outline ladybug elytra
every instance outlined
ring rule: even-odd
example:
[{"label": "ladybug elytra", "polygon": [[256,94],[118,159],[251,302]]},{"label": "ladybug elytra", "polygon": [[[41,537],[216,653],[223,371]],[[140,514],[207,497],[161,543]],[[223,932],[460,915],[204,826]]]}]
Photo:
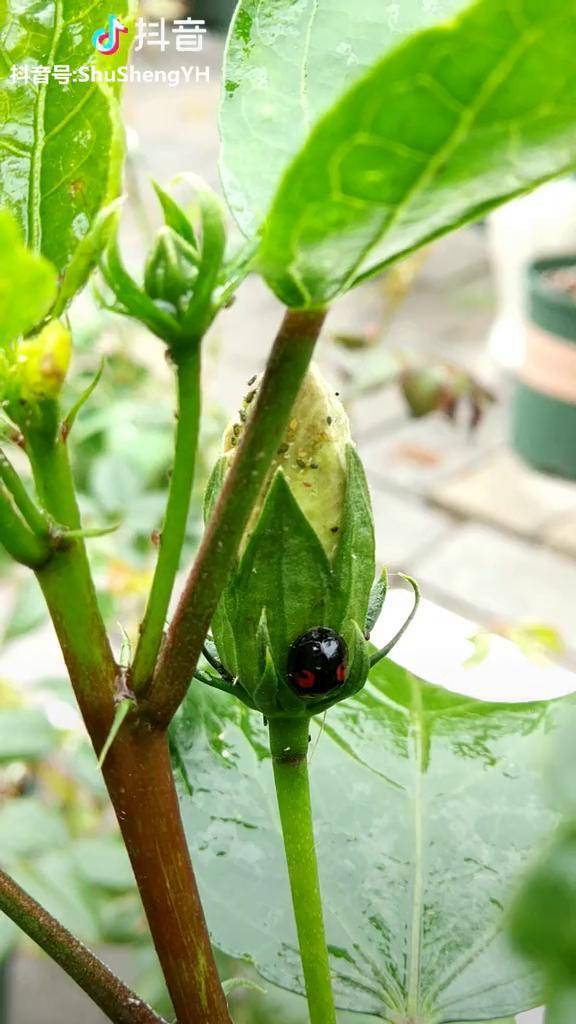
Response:
[{"label": "ladybug elytra", "polygon": [[299,636],[291,645],[288,657],[288,678],[293,688],[300,697],[309,698],[326,695],[343,685],[346,679],[347,663],[347,648],[344,640],[335,631],[325,627],[319,627]]}]

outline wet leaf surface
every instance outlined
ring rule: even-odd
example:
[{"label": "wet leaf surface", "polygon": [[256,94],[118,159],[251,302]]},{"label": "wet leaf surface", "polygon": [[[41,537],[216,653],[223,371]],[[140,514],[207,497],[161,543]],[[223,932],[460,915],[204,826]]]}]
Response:
[{"label": "wet leaf surface", "polygon": [[[388,661],[373,670],[371,682],[359,696],[330,710],[321,735],[312,723],[311,766],[321,876],[338,1006],[394,1021],[445,1022],[496,1018],[538,1005],[541,994],[537,975],[513,952],[503,931],[503,912],[523,865],[558,821],[548,803],[541,780],[541,748],[574,700],[518,705],[482,703],[421,682]],[[172,738],[182,810],[214,942],[228,953],[253,960],[267,979],[295,991],[303,991],[265,731],[261,718],[231,700],[194,683]]]}]

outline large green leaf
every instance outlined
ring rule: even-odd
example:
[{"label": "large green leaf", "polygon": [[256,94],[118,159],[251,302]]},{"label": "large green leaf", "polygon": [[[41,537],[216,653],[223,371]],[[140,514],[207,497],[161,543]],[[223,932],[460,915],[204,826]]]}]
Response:
[{"label": "large green leaf", "polygon": [[[97,60],[91,37],[97,28],[105,28],[111,7],[103,0],[87,5],[80,0],[2,0],[0,28],[0,65],[4,78],[0,87],[0,201],[15,213],[23,229],[28,247],[42,252],[62,273],[68,268],[100,211],[119,191],[122,148],[120,120],[113,88],[97,82],[71,81],[64,86],[51,76],[47,83],[12,82],[12,67],[26,64],[33,75],[39,66],[69,66],[74,72]],[[101,68],[109,68],[126,58],[128,43],[124,37],[117,57],[100,59]],[[128,20],[130,0],[119,0],[114,13],[122,20]]]},{"label": "large green leaf", "polygon": [[0,210],[0,347],[8,345],[20,335],[31,330],[47,315],[56,295],[57,278],[55,268],[41,256],[30,252],[24,245],[16,222],[8,210]]},{"label": "large green leaf", "polygon": [[[503,909],[519,870],[557,820],[541,788],[539,756],[543,739],[555,726],[569,702],[513,705],[482,703],[421,682],[390,662],[383,662],[360,695],[331,709],[317,747],[317,725],[313,724],[311,767],[321,875],[338,1006],[399,1023],[418,1019],[419,1024],[496,1018],[536,1005],[540,995],[538,979],[509,946],[503,930]],[[303,990],[279,828],[266,732],[260,718],[237,703],[195,684],[172,735],[182,811],[215,944],[231,954],[253,960],[265,977],[291,990]]]},{"label": "large green leaf", "polygon": [[500,0],[480,0],[453,22],[418,33],[382,60],[325,115],[287,171],[276,194],[265,228],[258,262],[269,283],[283,301],[291,306],[319,306],[409,251],[576,165],[576,8],[562,0],[513,0],[504,6]]},{"label": "large green leaf", "polygon": [[337,100],[344,89],[362,75],[378,58],[413,32],[433,24],[462,8],[467,0],[437,0],[433,3],[411,0],[390,4],[382,0],[365,0],[352,6],[348,0],[241,0],[230,32],[224,72],[225,82],[221,112],[222,150],[222,175],[228,201],[241,227],[248,234],[254,234],[265,216],[283,171],[305,140],[312,124]]},{"label": "large green leaf", "polygon": [[11,760],[26,760],[30,761],[43,759],[53,752],[59,743],[59,733],[51,724],[42,710],[33,708],[1,708],[0,713],[0,765]]},{"label": "large green leaf", "polygon": [[517,894],[509,918],[509,929],[514,943],[527,959],[540,968],[546,981],[547,1007],[546,1024],[572,1024],[576,1018],[576,987],[574,975],[574,965],[576,957],[576,799],[574,782],[576,761],[576,716],[571,708],[571,715],[564,715],[564,724],[557,741],[549,782],[557,804],[566,816],[560,828],[556,829],[543,853],[530,867]]}]

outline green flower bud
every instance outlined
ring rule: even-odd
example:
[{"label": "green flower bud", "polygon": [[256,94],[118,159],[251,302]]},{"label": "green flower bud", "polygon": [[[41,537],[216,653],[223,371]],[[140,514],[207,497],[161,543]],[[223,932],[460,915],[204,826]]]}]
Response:
[{"label": "green flower bud", "polygon": [[51,320],[39,333],[18,342],[3,352],[0,373],[4,400],[9,404],[13,402],[24,402],[30,404],[36,404],[57,398],[64,382],[70,362],[72,347],[70,332],[57,320]]},{"label": "green flower bud", "polygon": [[[223,595],[213,623],[213,636],[219,656],[226,670],[238,680],[238,693],[267,716],[316,714],[364,686],[369,668],[369,651],[364,631],[375,569],[374,534],[371,506],[363,468],[352,443],[345,409],[314,366],[304,380],[288,427],[243,538],[238,562]],[[209,512],[232,460],[259,390],[256,381],[246,396],[238,420],[230,425],[224,436],[224,454],[215,467],[206,501]]]},{"label": "green flower bud", "polygon": [[147,293],[153,300],[169,303],[177,312],[189,302],[198,274],[197,258],[192,247],[169,226],[164,226],[158,233],[152,250],[146,263],[144,284]]}]

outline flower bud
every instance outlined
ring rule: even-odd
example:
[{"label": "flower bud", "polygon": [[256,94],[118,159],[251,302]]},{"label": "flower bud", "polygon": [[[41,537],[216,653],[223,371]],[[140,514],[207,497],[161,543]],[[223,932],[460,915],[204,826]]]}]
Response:
[{"label": "flower bud", "polygon": [[[223,666],[239,681],[239,688],[264,715],[313,715],[364,686],[368,670],[368,646],[363,632],[374,575],[374,534],[371,506],[363,468],[351,441],[348,419],[342,404],[314,366],[303,382],[288,425],[243,538],[238,563],[224,592],[213,623],[213,637]],[[258,381],[254,382],[245,398],[238,420],[229,426],[224,436],[224,454],[215,468],[206,501],[209,512],[233,458],[257,397]]]},{"label": "flower bud", "polygon": [[146,291],[151,299],[167,303],[178,311],[181,305],[190,299],[198,273],[198,267],[190,246],[174,231],[165,225],[158,233],[152,250],[146,263],[144,283]]},{"label": "flower bud", "polygon": [[64,382],[70,362],[72,345],[70,332],[57,320],[52,320],[38,333],[17,343],[5,361],[3,372],[6,397],[10,400],[19,399],[31,404],[57,398]]}]

